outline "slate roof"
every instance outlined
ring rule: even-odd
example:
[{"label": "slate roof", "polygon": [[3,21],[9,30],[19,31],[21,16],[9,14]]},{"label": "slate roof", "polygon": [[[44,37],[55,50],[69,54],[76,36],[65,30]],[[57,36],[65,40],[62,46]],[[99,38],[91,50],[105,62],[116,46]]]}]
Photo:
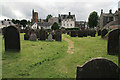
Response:
[{"label": "slate roof", "polygon": [[38,26],[51,26],[53,24],[49,22],[38,22],[38,24],[37,22]]}]

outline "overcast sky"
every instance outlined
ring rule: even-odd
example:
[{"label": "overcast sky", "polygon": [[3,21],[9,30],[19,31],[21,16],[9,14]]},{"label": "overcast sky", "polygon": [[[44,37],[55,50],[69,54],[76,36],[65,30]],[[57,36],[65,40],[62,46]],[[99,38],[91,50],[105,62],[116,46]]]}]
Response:
[{"label": "overcast sky", "polygon": [[40,19],[45,19],[48,14],[50,14],[57,17],[59,13],[60,14],[68,14],[68,12],[71,12],[71,14],[75,14],[77,20],[87,20],[89,15],[92,11],[97,11],[99,16],[100,14],[100,12],[102,8],[104,12],[108,13],[110,8],[111,9],[112,9],[113,14],[117,9],[118,7],[118,1],[120,0],[0,0],[0,20],[5,19],[3,18],[18,19],[27,19],[31,20],[32,16],[32,9],[33,9],[39,13],[39,19],[42,18]]}]

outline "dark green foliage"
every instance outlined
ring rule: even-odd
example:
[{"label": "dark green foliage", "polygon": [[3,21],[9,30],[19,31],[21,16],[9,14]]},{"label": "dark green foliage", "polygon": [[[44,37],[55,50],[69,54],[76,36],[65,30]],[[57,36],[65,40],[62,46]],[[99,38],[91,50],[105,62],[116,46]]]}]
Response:
[{"label": "dark green foliage", "polygon": [[93,28],[97,26],[98,24],[98,16],[97,12],[93,11],[95,12],[93,12],[89,15],[88,22],[89,27]]},{"label": "dark green foliage", "polygon": [[79,28],[77,27],[73,28],[67,28],[64,30],[79,30]]},{"label": "dark green foliage", "polygon": [[46,18],[46,22],[48,22],[49,18],[53,17],[52,16],[50,13]]},{"label": "dark green foliage", "polygon": [[20,24],[24,26],[22,27],[26,27],[27,22],[28,21],[24,19],[20,21]]},{"label": "dark green foliage", "polygon": [[58,25],[56,22],[52,25],[51,29],[54,30],[59,29],[61,27],[59,26]]}]

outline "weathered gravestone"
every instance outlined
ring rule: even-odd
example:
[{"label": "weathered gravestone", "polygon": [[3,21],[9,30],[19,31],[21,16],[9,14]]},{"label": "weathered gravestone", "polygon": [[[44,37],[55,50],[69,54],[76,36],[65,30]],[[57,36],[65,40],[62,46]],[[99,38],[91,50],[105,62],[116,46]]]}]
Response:
[{"label": "weathered gravestone", "polygon": [[118,79],[119,77],[119,73],[120,69],[116,64],[111,61],[107,59],[101,58],[97,58],[93,59],[87,62],[83,65],[81,66],[77,66],[77,74],[76,78],[77,80],[81,80],[87,78],[112,78],[116,79],[114,78]]},{"label": "weathered gravestone", "polygon": [[56,31],[55,34],[55,40],[58,41],[62,41],[62,36],[61,31]]},{"label": "weathered gravestone", "polygon": [[43,29],[42,28],[39,32],[39,36],[38,40],[46,40],[46,31]]},{"label": "weathered gravestone", "polygon": [[88,33],[87,30],[83,30],[83,37],[87,37]]},{"label": "weathered gravestone", "polygon": [[80,30],[78,32],[78,37],[83,37],[83,32],[84,31]]},{"label": "weathered gravestone", "polygon": [[102,35],[101,34],[101,30],[98,30],[98,36]]},{"label": "weathered gravestone", "polygon": [[53,39],[52,38],[52,34],[50,33],[48,37],[48,41],[52,41]]},{"label": "weathered gravestone", "polygon": [[19,32],[17,28],[13,26],[10,26],[6,28],[5,32],[4,36],[5,34],[5,39],[4,37],[5,41],[5,51],[20,51],[20,37]]},{"label": "weathered gravestone", "polygon": [[76,37],[77,35],[76,36],[76,31],[74,30],[72,30],[70,36],[72,37]]},{"label": "weathered gravestone", "polygon": [[120,29],[116,29],[109,32],[111,33],[108,34],[108,38],[107,49],[107,53],[111,55],[118,54],[119,54],[119,41]]},{"label": "weathered gravestone", "polygon": [[101,38],[102,38],[108,33],[107,29],[103,29],[101,32]]},{"label": "weathered gravestone", "polygon": [[24,36],[24,40],[29,40],[30,35],[27,33],[25,33]]},{"label": "weathered gravestone", "polygon": [[29,40],[32,41],[36,41],[37,40],[37,36],[36,33],[31,33]]}]

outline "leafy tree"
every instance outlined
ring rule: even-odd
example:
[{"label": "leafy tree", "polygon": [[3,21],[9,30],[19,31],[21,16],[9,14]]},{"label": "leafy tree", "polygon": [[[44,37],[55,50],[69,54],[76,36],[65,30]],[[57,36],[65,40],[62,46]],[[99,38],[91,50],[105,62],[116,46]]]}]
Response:
[{"label": "leafy tree", "polygon": [[56,22],[52,25],[51,29],[54,30],[59,29],[61,27],[59,26],[58,25]]},{"label": "leafy tree", "polygon": [[20,24],[24,26],[22,27],[26,27],[27,23],[27,20],[24,19],[20,21]]},{"label": "leafy tree", "polygon": [[98,24],[98,16],[97,12],[93,11],[95,12],[93,12],[89,15],[88,22],[89,27],[93,28],[97,26]]},{"label": "leafy tree", "polygon": [[52,16],[50,13],[46,18],[46,22],[48,22],[49,18],[53,17]]},{"label": "leafy tree", "polygon": [[16,20],[14,19],[12,19],[12,21],[15,25],[16,24]]},{"label": "leafy tree", "polygon": [[20,20],[16,20],[16,24],[20,24]]}]

